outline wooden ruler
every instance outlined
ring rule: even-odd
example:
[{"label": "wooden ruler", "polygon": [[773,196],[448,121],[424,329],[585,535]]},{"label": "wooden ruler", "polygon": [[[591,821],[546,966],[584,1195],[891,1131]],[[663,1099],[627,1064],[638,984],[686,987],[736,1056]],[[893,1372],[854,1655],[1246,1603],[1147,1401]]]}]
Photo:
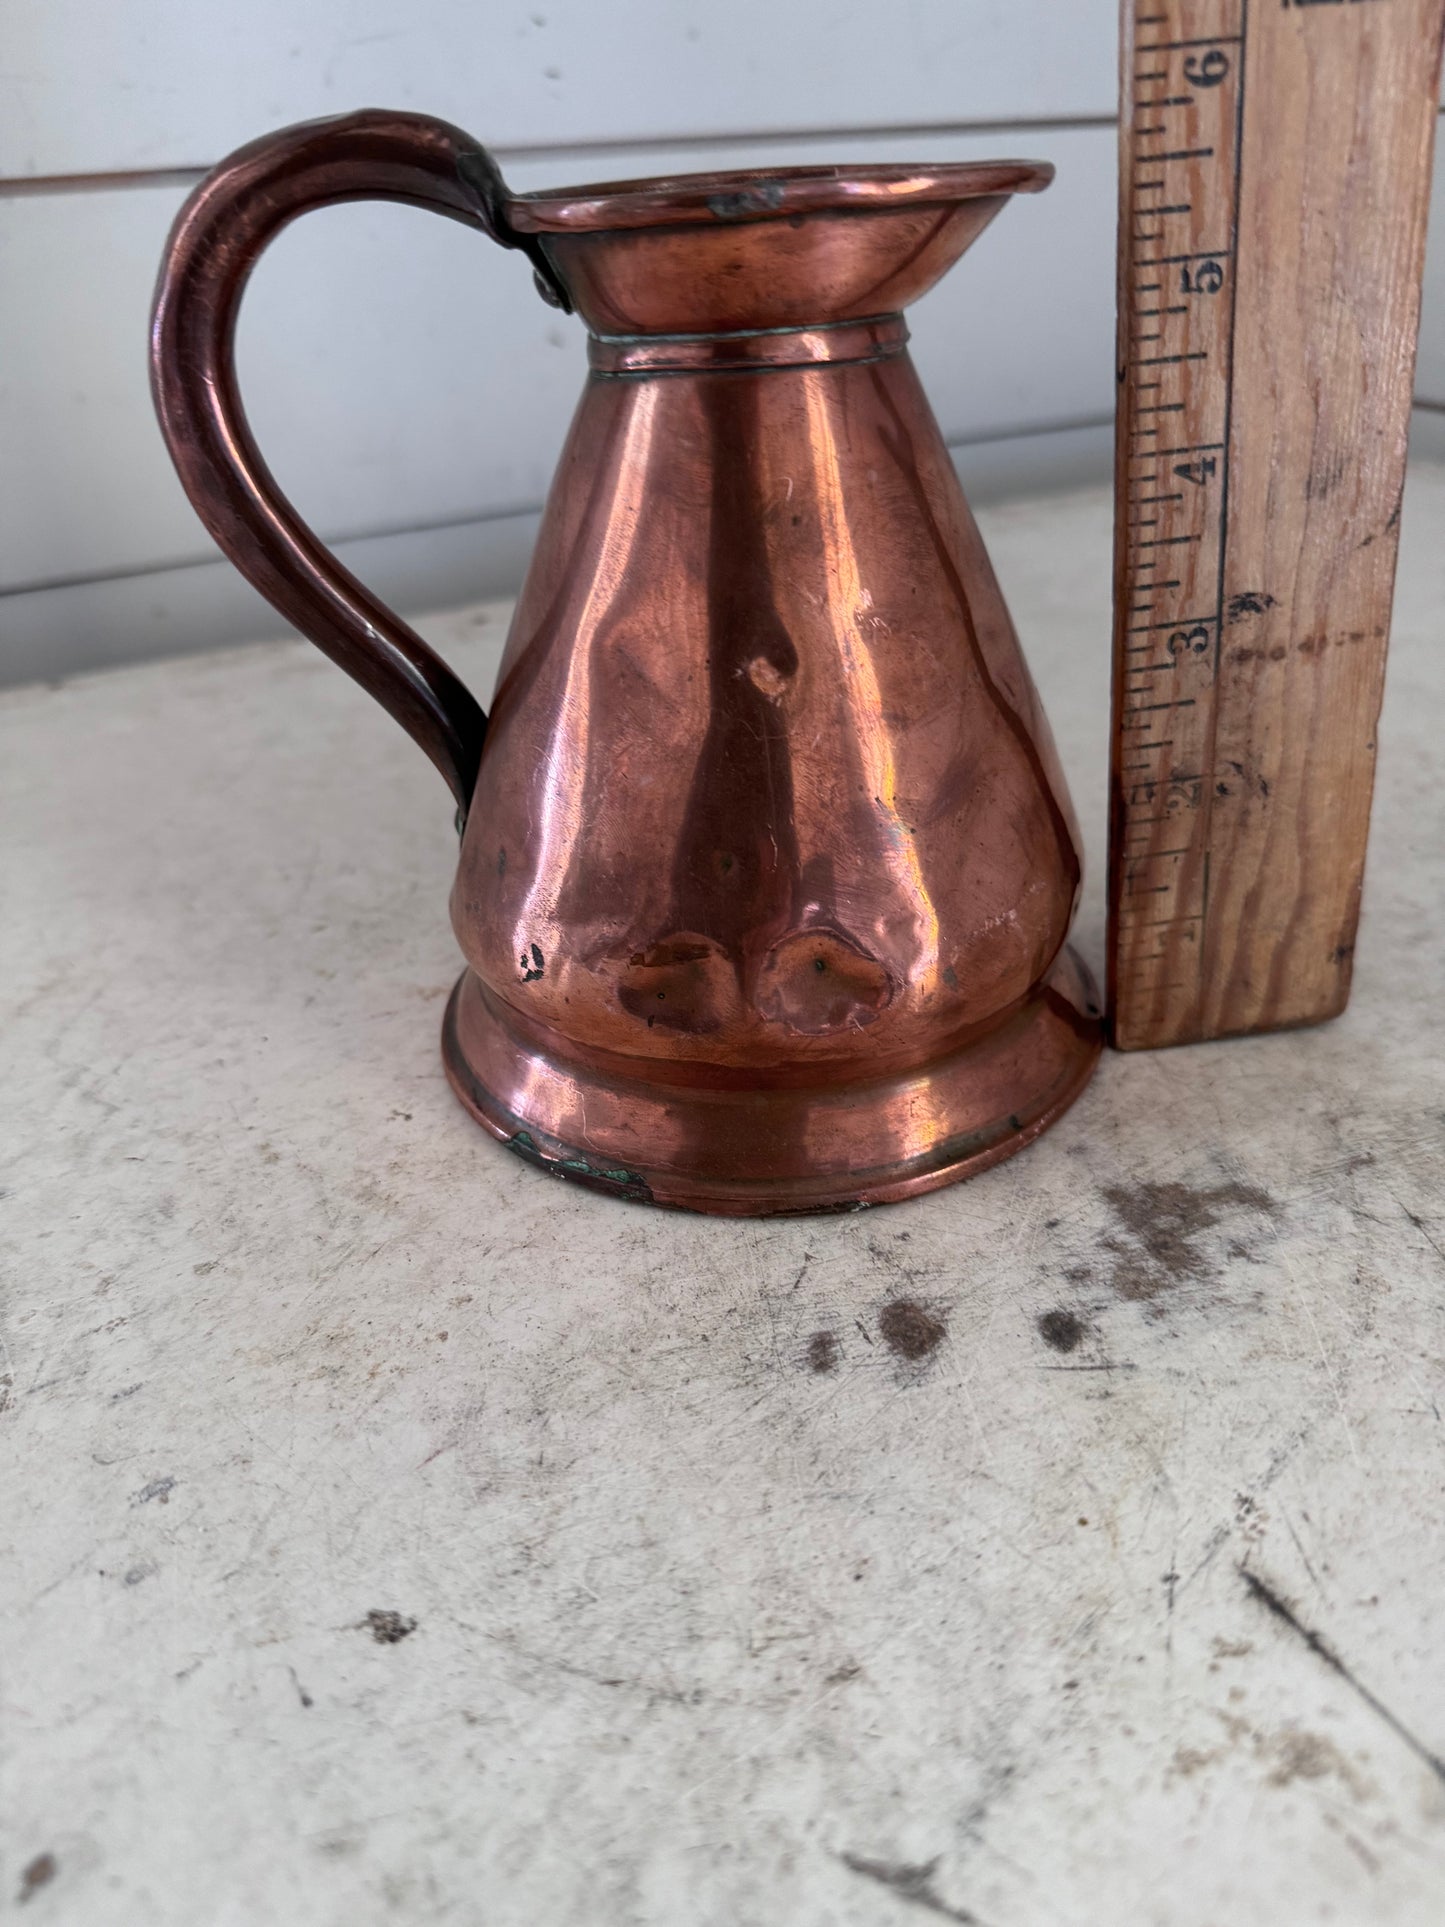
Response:
[{"label": "wooden ruler", "polygon": [[1347,1002],[1362,880],[1403,482],[1445,0],[1123,0],[1115,637],[1110,850],[1110,1012],[1116,1046],[1145,1048],[1320,1021]]}]

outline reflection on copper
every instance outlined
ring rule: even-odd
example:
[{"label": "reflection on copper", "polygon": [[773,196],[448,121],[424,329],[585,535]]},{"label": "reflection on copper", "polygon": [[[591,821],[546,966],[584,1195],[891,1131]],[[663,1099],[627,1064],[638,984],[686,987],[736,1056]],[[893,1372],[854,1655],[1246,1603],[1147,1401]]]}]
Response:
[{"label": "reflection on copper", "polygon": [[880,854],[896,892],[911,909],[917,942],[899,964],[925,994],[933,989],[938,965],[939,922],[920,867],[911,831],[899,815],[896,770],[891,733],[870,651],[859,629],[874,607],[871,591],[863,584],[849,524],[847,484],[825,397],[815,382],[802,383],[815,481],[815,498],[831,629],[839,652],[839,684],[848,712],[848,728],[839,734],[843,744],[856,744],[866,789],[883,821],[884,839]]},{"label": "reflection on copper", "polygon": [[573,853],[587,807],[586,784],[592,681],[599,653],[598,628],[614,607],[626,579],[649,478],[656,389],[640,387],[616,456],[606,513],[618,539],[599,551],[592,576],[577,583],[576,609],[568,613],[571,635],[568,661],[558,709],[546,739],[538,794],[537,849],[532,885],[513,929],[513,947],[518,953],[535,941],[538,928],[553,929],[559,880],[570,873]]},{"label": "reflection on copper", "polygon": [[[978,1171],[1028,1142],[1074,1100],[1100,1049],[1093,985],[1064,942],[1079,886],[1078,839],[1052,743],[991,568],[908,356],[902,310],[946,272],[1012,193],[1043,188],[1051,170],[1027,162],[703,175],[511,197],[487,154],[456,129],[415,115],[368,113],[283,131],[238,152],[201,185],[176,223],[163,268],[153,335],[153,378],[164,431],[186,488],[215,537],[254,583],[394,712],[446,774],[466,818],[451,912],[468,964],[447,1012],[443,1057],[460,1100],[496,1136],[543,1169],[626,1198],[724,1213],[834,1210],[902,1198]],[[516,611],[490,721],[427,646],[340,568],[276,489],[244,423],[230,355],[236,305],[252,261],[279,227],[305,208],[368,194],[406,200],[468,223],[528,255],[542,294],[588,324],[590,369]]]}]

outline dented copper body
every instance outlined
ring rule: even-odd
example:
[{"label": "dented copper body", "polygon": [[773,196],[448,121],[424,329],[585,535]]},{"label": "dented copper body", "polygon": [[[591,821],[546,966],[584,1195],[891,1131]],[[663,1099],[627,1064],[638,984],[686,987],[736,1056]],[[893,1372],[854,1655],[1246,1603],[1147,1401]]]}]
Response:
[{"label": "dented copper body", "polygon": [[[1027,164],[789,170],[775,176],[703,176],[511,198],[482,152],[453,129],[412,116],[368,114],[281,133],[240,152],[204,183],[176,225],[162,276],[154,339],[157,404],[183,481],[220,544],[277,605],[385,702],[442,767],[466,813],[452,919],[468,964],[447,1011],[443,1055],[460,1100],[497,1137],[551,1170],[637,1199],[729,1214],[839,1209],[905,1197],[982,1169],[1033,1138],[1078,1095],[1100,1049],[1094,990],[1065,942],[1081,879],[1077,835],[1051,740],[996,581],[908,355],[902,310],[943,274],[1012,194],[1045,186],[1050,170]],[[280,497],[249,440],[230,372],[230,330],[246,269],[277,226],[303,208],[364,193],[407,199],[469,221],[530,255],[548,297],[576,308],[590,329],[590,369],[512,627],[489,721],[419,639],[340,570]]]}]

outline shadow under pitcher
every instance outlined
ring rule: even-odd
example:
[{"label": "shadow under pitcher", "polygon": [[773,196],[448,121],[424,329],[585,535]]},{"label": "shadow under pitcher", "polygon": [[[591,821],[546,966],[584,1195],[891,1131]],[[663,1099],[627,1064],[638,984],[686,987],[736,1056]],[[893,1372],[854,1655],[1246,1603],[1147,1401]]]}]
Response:
[{"label": "shadow under pitcher", "polygon": [[[453,126],[413,114],[366,111],[266,135],[221,163],[183,208],[166,247],[151,334],[155,404],[182,483],[211,534],[248,580],[403,723],[448,780],[464,831],[451,915],[467,964],[444,1018],[443,1057],[457,1097],[495,1137],[549,1171],[636,1200],[735,1215],[845,1209],[907,1197],[979,1171],[1031,1141],[1079,1095],[1101,1049],[1096,991],[1066,939],[1081,880],[1078,834],[1050,735],[993,572],[907,352],[903,309],[933,286],[1013,194],[1045,188],[1053,170],[1033,163],[784,168],[510,195],[487,152]],[[232,349],[237,306],[254,260],[288,220],[313,207],[364,197],[403,201],[461,220],[529,258],[542,297],[586,320],[590,366],[510,632],[490,718],[427,645],[331,557],[278,490],[252,440],[237,392]]]}]

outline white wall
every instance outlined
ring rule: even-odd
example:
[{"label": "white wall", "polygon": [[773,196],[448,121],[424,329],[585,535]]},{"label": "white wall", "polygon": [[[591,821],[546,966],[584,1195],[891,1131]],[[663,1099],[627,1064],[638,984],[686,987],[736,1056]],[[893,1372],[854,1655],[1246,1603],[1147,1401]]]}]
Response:
[{"label": "white wall", "polygon": [[[514,186],[792,161],[1042,156],[1060,170],[1049,194],[1015,204],[913,317],[916,358],[967,483],[981,493],[1107,473],[1113,356],[1115,0],[734,0],[724,9],[693,0],[277,0],[30,0],[6,28],[0,108],[0,681],[281,631],[280,621],[217,556],[176,484],[152,420],[145,379],[145,319],[168,223],[201,170],[244,139],[288,121],[374,104],[418,108],[452,118],[495,147]],[[315,215],[284,234],[257,271],[242,319],[242,381],[257,435],[284,487],[356,572],[405,610],[514,587],[584,365],[581,328],[538,303],[524,264],[456,226],[399,209],[359,205]],[[1435,235],[1420,394],[1439,408],[1416,419],[1445,452],[1445,235]]]}]

